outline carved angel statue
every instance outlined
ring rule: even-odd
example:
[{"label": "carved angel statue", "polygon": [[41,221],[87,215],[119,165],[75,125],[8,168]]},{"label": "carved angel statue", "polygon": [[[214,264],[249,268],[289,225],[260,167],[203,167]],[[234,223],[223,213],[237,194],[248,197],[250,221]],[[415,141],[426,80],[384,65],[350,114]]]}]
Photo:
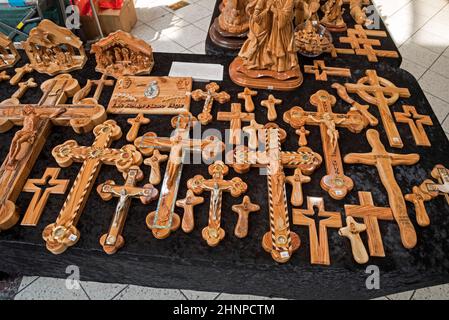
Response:
[{"label": "carved angel statue", "polygon": [[321,21],[322,24],[332,31],[343,30],[341,29],[346,29],[346,24],[343,19],[343,14],[345,10],[342,8],[343,4],[343,0],[329,0],[322,6],[321,10],[323,11],[324,15],[323,19]]}]

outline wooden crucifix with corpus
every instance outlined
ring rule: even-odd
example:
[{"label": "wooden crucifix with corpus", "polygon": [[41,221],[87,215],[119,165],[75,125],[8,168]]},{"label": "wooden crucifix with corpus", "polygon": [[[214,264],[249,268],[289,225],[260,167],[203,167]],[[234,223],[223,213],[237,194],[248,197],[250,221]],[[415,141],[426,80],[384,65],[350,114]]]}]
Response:
[{"label": "wooden crucifix with corpus", "polygon": [[200,89],[194,90],[191,94],[192,98],[196,101],[204,100],[204,104],[202,112],[198,115],[198,119],[202,125],[206,125],[210,123],[213,118],[211,112],[214,101],[216,101],[221,104],[228,102],[230,100],[230,96],[227,92],[223,91],[219,92],[220,87],[216,82],[211,82],[205,86],[206,92]]}]

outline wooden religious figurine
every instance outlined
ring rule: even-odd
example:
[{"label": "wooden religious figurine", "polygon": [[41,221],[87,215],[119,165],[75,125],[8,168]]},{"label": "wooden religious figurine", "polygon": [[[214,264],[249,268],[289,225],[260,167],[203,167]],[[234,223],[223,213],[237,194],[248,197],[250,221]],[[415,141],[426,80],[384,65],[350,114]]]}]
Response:
[{"label": "wooden religious figurine", "polygon": [[163,162],[167,161],[168,157],[168,155],[164,155],[160,153],[157,149],[155,149],[150,157],[144,160],[144,164],[150,167],[151,169],[149,180],[150,184],[154,185],[158,185],[161,181],[161,173],[160,164]]},{"label": "wooden religious figurine", "polygon": [[13,43],[7,36],[0,32],[0,70],[3,70],[12,67],[20,60],[20,56]]},{"label": "wooden religious figurine", "polygon": [[244,196],[242,203],[232,206],[232,211],[238,214],[238,220],[236,226],[234,230],[234,235],[239,238],[245,238],[248,233],[248,227],[249,213],[256,212],[260,210],[260,206],[256,204],[252,203],[249,196]]},{"label": "wooden religious figurine", "polygon": [[319,23],[308,20],[304,23],[304,28],[298,28],[295,34],[295,44],[297,48],[298,52],[304,55],[312,57],[316,57],[325,52],[330,52],[333,50],[333,46],[330,33],[326,31],[322,34],[319,29],[321,26]]},{"label": "wooden religious figurine", "polygon": [[204,198],[199,196],[195,196],[194,192],[188,188],[187,193],[185,198],[176,201],[176,206],[183,208],[184,212],[181,227],[184,232],[189,233],[193,231],[194,227],[194,210],[193,212],[195,206],[204,203]]},{"label": "wooden religious figurine", "polygon": [[30,31],[29,36],[22,44],[25,51],[29,59],[33,69],[41,73],[45,73],[51,76],[61,73],[69,72],[83,68],[87,60],[82,41],[68,29],[57,25],[50,20],[44,19],[39,24],[39,25]]},{"label": "wooden religious figurine", "polygon": [[[309,229],[309,241],[311,261],[312,264],[330,265],[330,260],[327,228],[335,228],[337,229],[342,227],[341,216],[340,212],[330,212],[325,210],[323,198],[307,197],[307,209],[293,209],[293,223],[296,225],[307,226]],[[316,223],[314,218],[315,212],[314,208],[316,208],[318,212],[318,217],[321,218],[319,222],[319,231],[317,230]]]},{"label": "wooden religious figurine", "polygon": [[101,236],[100,243],[107,254],[113,254],[124,245],[125,241],[122,232],[131,203],[133,198],[139,198],[143,204],[148,204],[157,198],[159,192],[150,184],[146,184],[142,187],[137,187],[136,184],[144,179],[143,172],[136,166],[134,166],[123,173],[125,184],[121,186],[116,184],[113,180],[109,180],[101,184],[97,188],[97,192],[103,200],[108,201],[115,197],[119,198],[108,233]]},{"label": "wooden religious figurine", "polygon": [[267,117],[269,121],[275,121],[277,118],[276,106],[281,104],[283,100],[275,98],[272,94],[270,94],[267,100],[263,100],[260,105],[266,108],[267,108]]},{"label": "wooden religious figurine", "polygon": [[135,118],[131,118],[127,120],[128,124],[132,125],[131,126],[126,136],[126,140],[129,142],[134,142],[134,141],[138,136],[139,130],[141,126],[142,125],[146,125],[150,123],[150,119],[145,117],[143,113],[139,113]]},{"label": "wooden religious figurine", "polygon": [[343,18],[343,14],[345,10],[342,8],[343,4],[343,0],[327,0],[325,4],[320,8],[324,14],[324,16],[321,20],[321,24],[325,26],[329,30],[333,32],[341,32],[346,30],[347,26]]},{"label": "wooden religious figurine", "polygon": [[93,186],[100,171],[102,164],[113,165],[121,172],[125,172],[135,165],[140,165],[142,162],[142,156],[133,145],[126,145],[119,149],[115,149],[109,148],[110,144],[121,137],[122,132],[119,126],[112,120],[108,120],[94,128],[93,132],[95,136],[95,140],[90,147],[81,146],[74,140],[69,140],[53,149],[52,154],[55,159],[61,167],[68,167],[74,162],[78,162],[83,164],[74,183],[58,216],[55,223],[48,225],[43,231],[42,236],[46,243],[47,249],[54,254],[59,254],[64,252],[67,248],[76,244],[80,237],[80,233],[76,226],[82,214]]},{"label": "wooden religious figurine", "polygon": [[239,49],[246,39],[249,27],[249,17],[251,13],[246,10],[247,5],[251,0],[228,0],[223,4],[223,8],[219,16],[214,21],[209,30],[209,34],[212,41],[219,46],[231,49]]},{"label": "wooden religious figurine", "polygon": [[188,180],[187,185],[197,196],[204,191],[210,192],[210,204],[208,226],[202,230],[202,236],[209,246],[213,247],[218,245],[225,235],[224,229],[220,227],[221,221],[221,212],[223,192],[228,192],[234,197],[238,197],[247,191],[247,185],[240,177],[235,177],[230,180],[225,180],[224,176],[228,174],[230,168],[220,161],[216,161],[215,163],[209,166],[208,171],[212,178],[210,179],[206,179],[202,176],[198,175]]},{"label": "wooden religious figurine", "polygon": [[252,97],[257,95],[257,91],[252,90],[246,87],[245,87],[243,92],[238,93],[238,99],[240,99],[244,100],[244,107],[246,112],[254,112],[255,108],[255,106]]},{"label": "wooden religious figurine", "polygon": [[363,7],[363,4],[364,0],[350,0],[350,13],[356,24],[368,26],[374,23],[373,20],[369,19],[366,14],[366,7]]},{"label": "wooden religious figurine", "polygon": [[68,97],[72,97],[79,88],[79,83],[68,74],[61,74],[54,78],[45,81],[39,86],[44,95],[37,104],[27,105],[12,103],[10,99],[0,105],[0,132],[6,132],[16,125],[23,127],[17,131],[9,145],[10,150],[0,169],[0,230],[5,230],[13,226],[18,221],[19,213],[14,203],[21,191],[33,166],[45,144],[47,138],[51,131],[53,126],[71,126],[76,133],[85,133],[91,131],[96,124],[103,122],[107,118],[104,108],[97,104],[65,104]]},{"label": "wooden religious figurine", "polygon": [[364,264],[368,262],[369,258],[366,249],[360,236],[360,233],[366,231],[366,225],[356,222],[353,217],[349,216],[346,219],[346,227],[340,228],[339,235],[347,238],[350,240],[352,251],[353,256],[355,261],[360,264]]},{"label": "wooden religious figurine", "polygon": [[319,20],[318,16],[318,12],[320,8],[320,0],[297,0],[299,1],[295,1],[295,25],[299,25],[303,24],[308,21],[313,22],[313,21],[317,21]]},{"label": "wooden religious figurine", "polygon": [[407,209],[402,192],[395,178],[393,167],[400,165],[412,165],[417,163],[421,157],[417,154],[400,154],[388,153],[380,140],[378,131],[371,129],[367,131],[367,138],[368,142],[372,148],[372,152],[363,154],[363,153],[358,154],[356,153],[349,154],[344,157],[344,162],[350,164],[362,164],[376,166],[382,183],[384,187],[387,191],[390,205],[394,217],[399,227],[402,243],[405,248],[411,249],[417,244],[417,238],[415,229],[408,216]]},{"label": "wooden religious figurine", "polygon": [[227,92],[223,91],[219,92],[220,87],[216,82],[212,82],[206,85],[206,92],[200,89],[194,90],[191,94],[192,98],[196,101],[205,100],[202,112],[198,115],[198,119],[202,125],[206,125],[210,123],[213,118],[211,114],[212,107],[214,102],[216,101],[222,105],[230,100],[230,96]]},{"label": "wooden religious figurine", "polygon": [[412,134],[415,141],[416,145],[430,147],[431,144],[424,128],[424,125],[430,126],[434,125],[430,117],[431,116],[423,115],[419,114],[416,110],[414,106],[403,105],[403,113],[399,112],[394,113],[397,123],[405,123],[409,125]]},{"label": "wooden religious figurine", "polygon": [[91,53],[95,54],[96,64],[96,71],[113,77],[117,79],[122,76],[150,74],[154,64],[153,51],[151,46],[143,40],[139,39],[124,31],[118,30],[92,45]]},{"label": "wooden religious figurine", "polygon": [[294,40],[293,28],[294,6],[294,0],[254,0],[249,3],[246,10],[253,13],[250,15],[248,38],[243,45],[238,55],[229,67],[229,73],[232,81],[240,86],[276,90],[292,90],[299,87],[303,81],[303,77],[299,67]]},{"label": "wooden religious figurine", "polygon": [[230,121],[229,139],[229,143],[237,145],[241,144],[242,132],[242,122],[249,122],[255,119],[254,113],[250,113],[242,112],[240,103],[231,103],[231,112],[224,112],[222,111],[217,113],[217,121]]},{"label": "wooden religious figurine", "polygon": [[[65,194],[70,181],[68,180],[57,179],[60,169],[58,168],[47,168],[41,179],[28,179],[23,189],[23,192],[35,193],[21,222],[21,226],[36,226],[47,203],[48,199],[51,194]],[[48,187],[44,187],[48,185]]]}]

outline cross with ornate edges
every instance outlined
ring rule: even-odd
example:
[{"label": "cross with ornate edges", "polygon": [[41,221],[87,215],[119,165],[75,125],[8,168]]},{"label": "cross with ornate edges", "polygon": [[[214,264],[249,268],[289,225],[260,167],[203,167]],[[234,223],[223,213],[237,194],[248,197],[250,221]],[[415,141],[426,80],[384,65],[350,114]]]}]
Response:
[{"label": "cross with ornate edges", "polygon": [[202,154],[203,158],[212,158],[224,150],[224,144],[215,137],[211,136],[201,140],[189,138],[189,131],[197,120],[189,114],[183,114],[172,118],[172,126],[176,128],[171,137],[157,137],[156,133],[150,132],[136,139],[134,143],[145,156],[151,155],[155,150],[166,151],[170,152],[158,202],[157,209],[146,216],[146,224],[156,239],[164,239],[168,237],[172,231],[178,230],[180,223],[180,217],[174,211],[179,184],[182,172],[183,163],[187,152],[197,152]]},{"label": "cross with ornate edges", "polygon": [[151,184],[146,184],[142,187],[136,187],[137,182],[142,181],[144,177],[143,172],[136,166],[134,166],[122,174],[125,179],[125,184],[121,186],[116,184],[113,180],[109,180],[101,184],[97,188],[97,192],[103,200],[108,201],[115,197],[119,198],[110,227],[107,233],[101,236],[100,243],[104,251],[108,254],[113,254],[124,245],[125,241],[122,232],[131,203],[133,198],[139,198],[143,204],[148,204],[157,198],[158,194],[158,190]]},{"label": "cross with ornate edges", "polygon": [[212,121],[212,117],[211,112],[214,101],[216,101],[221,104],[227,103],[230,99],[230,95],[224,91],[218,92],[220,88],[218,84],[214,82],[212,82],[206,85],[206,92],[200,89],[194,90],[191,94],[192,98],[196,101],[205,100],[202,112],[198,115],[198,119],[202,125],[207,125]]},{"label": "cross with ornate edges", "polygon": [[42,235],[48,250],[55,254],[59,254],[65,251],[69,247],[75,245],[79,239],[80,233],[76,226],[87,202],[90,193],[100,171],[102,164],[113,165],[121,172],[126,172],[131,166],[142,164],[142,156],[136,149],[134,145],[126,145],[119,149],[108,148],[114,140],[118,140],[122,134],[120,127],[112,120],[108,120],[94,128],[93,132],[95,136],[95,140],[90,147],[81,146],[74,140],[69,140],[53,149],[52,154],[58,164],[62,167],[68,167],[74,162],[83,163],[63,206],[57,218],[55,223],[48,225],[44,230]]},{"label": "cross with ornate edges", "polygon": [[411,131],[415,141],[416,145],[421,146],[426,146],[430,148],[431,144],[424,128],[424,124],[429,126],[434,125],[429,115],[422,115],[417,112],[415,106],[403,105],[403,112],[394,112],[395,118],[398,123],[405,123],[409,125]]},{"label": "cross with ornate edges", "polygon": [[348,164],[362,164],[376,166],[379,175],[382,183],[388,194],[389,202],[394,217],[399,227],[402,243],[405,248],[411,249],[417,244],[417,237],[415,229],[408,216],[407,209],[402,191],[397,182],[394,173],[393,167],[400,165],[412,165],[417,163],[421,157],[417,154],[400,154],[388,153],[380,140],[379,132],[370,128],[366,134],[368,142],[372,148],[372,152],[368,153],[353,153],[349,154],[344,157],[344,162]]},{"label": "cross with ornate edges", "polygon": [[300,240],[297,234],[289,230],[290,226],[285,185],[286,179],[283,168],[298,168],[306,174],[312,174],[322,161],[321,156],[310,149],[306,147],[301,148],[296,152],[289,152],[281,151],[280,130],[276,128],[259,130],[265,141],[265,151],[252,151],[243,146],[239,146],[227,154],[227,164],[233,167],[236,172],[242,174],[248,172],[251,167],[267,168],[267,178],[269,205],[270,229],[264,236],[261,244],[265,250],[271,254],[273,259],[278,262],[283,263],[287,262],[291,257],[292,253],[298,249],[300,245]]},{"label": "cross with ornate edges", "polygon": [[0,230],[5,230],[15,225],[19,218],[19,214],[14,203],[22,190],[27,178],[37,159],[53,126],[71,126],[76,133],[85,133],[91,131],[96,124],[100,123],[106,119],[105,109],[99,104],[64,104],[67,98],[72,96],[79,88],[78,82],[68,74],[63,74],[43,82],[40,87],[43,95],[39,103],[30,105],[3,103],[0,107],[0,132],[6,132],[14,126],[22,126],[21,130],[17,131],[10,145],[10,151],[0,169]]},{"label": "cross with ornate edges", "polygon": [[254,113],[250,113],[242,112],[241,103],[231,103],[231,112],[217,112],[217,121],[229,121],[230,123],[229,139],[229,143],[237,145],[241,145],[242,129],[242,122],[249,122],[255,119]]},{"label": "cross with ornate edges", "polygon": [[235,177],[230,180],[224,180],[224,176],[228,174],[229,170],[228,166],[221,161],[216,161],[215,163],[209,166],[208,171],[212,178],[210,179],[206,179],[202,176],[198,175],[188,180],[187,187],[193,191],[197,195],[201,194],[204,190],[210,192],[210,204],[208,226],[202,229],[202,236],[209,246],[213,247],[218,245],[225,235],[224,229],[220,227],[221,221],[221,213],[223,192],[228,192],[234,197],[238,197],[247,191],[247,185],[240,177]]},{"label": "cross with ornate edges", "polygon": [[338,127],[343,127],[355,133],[361,132],[369,123],[368,119],[356,110],[351,110],[344,114],[334,113],[332,109],[336,102],[336,98],[324,90],[320,90],[310,97],[310,103],[317,108],[317,112],[304,111],[301,107],[295,107],[284,113],[283,119],[295,129],[299,129],[306,125],[312,125],[320,127],[322,142],[326,164],[327,175],[322,178],[320,183],[322,188],[329,193],[332,198],[339,200],[343,199],[354,186],[352,179],[344,174],[339,145],[339,136]]}]

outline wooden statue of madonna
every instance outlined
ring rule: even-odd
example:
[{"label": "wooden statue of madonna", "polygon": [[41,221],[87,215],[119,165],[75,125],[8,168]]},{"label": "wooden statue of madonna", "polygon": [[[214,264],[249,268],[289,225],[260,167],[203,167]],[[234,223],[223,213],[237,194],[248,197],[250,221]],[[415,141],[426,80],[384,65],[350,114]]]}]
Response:
[{"label": "wooden statue of madonna", "polygon": [[249,29],[248,38],[241,48],[239,54],[231,64],[229,70],[232,81],[241,86],[274,90],[292,90],[300,86],[303,81],[303,77],[299,67],[296,51],[293,32],[294,0],[253,0],[248,4],[247,11],[251,13],[249,24]]}]

